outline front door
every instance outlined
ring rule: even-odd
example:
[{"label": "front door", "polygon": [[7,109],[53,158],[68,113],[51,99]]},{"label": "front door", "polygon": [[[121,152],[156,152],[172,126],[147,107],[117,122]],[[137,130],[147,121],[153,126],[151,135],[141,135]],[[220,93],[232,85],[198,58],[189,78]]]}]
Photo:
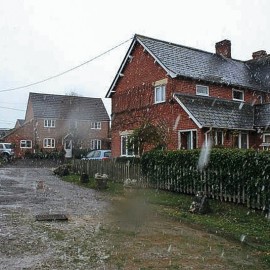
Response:
[{"label": "front door", "polygon": [[72,158],[72,139],[66,139],[64,142],[65,158]]}]

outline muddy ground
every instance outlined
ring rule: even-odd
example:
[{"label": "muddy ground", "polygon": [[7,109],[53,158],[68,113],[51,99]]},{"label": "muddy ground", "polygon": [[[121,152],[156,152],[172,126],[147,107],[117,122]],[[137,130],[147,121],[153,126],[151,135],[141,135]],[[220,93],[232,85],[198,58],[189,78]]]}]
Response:
[{"label": "muddy ground", "polygon": [[[268,269],[258,259],[255,252],[239,242],[233,242],[191,227],[185,224],[168,219],[158,214],[158,209],[146,203],[143,197],[127,193],[125,197],[113,198],[103,193],[64,182],[53,174],[52,169],[57,164],[53,163],[32,163],[28,161],[13,164],[0,168],[0,269],[135,269]],[[69,221],[36,221],[36,214],[65,214],[69,217]]]}]

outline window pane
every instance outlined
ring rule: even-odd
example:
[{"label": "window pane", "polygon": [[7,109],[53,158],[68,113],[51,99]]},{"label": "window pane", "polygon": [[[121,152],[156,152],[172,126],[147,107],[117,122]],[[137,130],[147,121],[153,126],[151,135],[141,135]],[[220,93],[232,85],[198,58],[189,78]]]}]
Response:
[{"label": "window pane", "polygon": [[209,94],[209,90],[208,86],[198,85],[196,87],[196,94],[199,95],[204,95],[208,96]]},{"label": "window pane", "polygon": [[126,151],[127,149],[126,148],[127,140],[126,136],[122,136],[121,139],[121,155],[126,155]]},{"label": "window pane", "polygon": [[239,134],[234,134],[233,137],[233,147],[238,148],[239,148]]},{"label": "window pane", "polygon": [[155,87],[155,103],[161,102],[165,101],[165,86],[163,85],[164,86],[159,86]]},{"label": "window pane", "polygon": [[241,148],[246,149],[248,148],[248,135],[247,134],[243,134],[242,132],[241,137]]},{"label": "window pane", "polygon": [[216,145],[222,145],[223,143],[223,133],[221,131],[217,131],[216,134]]},{"label": "window pane", "polygon": [[270,134],[269,136],[268,134],[263,137],[265,138],[264,142],[269,143],[270,143]]},{"label": "window pane", "polygon": [[136,145],[132,144],[130,140],[129,141],[129,136],[121,136],[121,155],[124,156],[133,156],[138,154],[138,145]]},{"label": "window pane", "polygon": [[111,152],[104,152],[104,157],[111,157]]},{"label": "window pane", "polygon": [[193,139],[192,148],[190,149],[196,149],[197,147],[197,135],[196,131],[192,131],[191,134],[192,138],[193,136],[192,141]]},{"label": "window pane", "polygon": [[54,148],[55,146],[55,140],[50,138],[45,138],[44,141],[44,147],[50,148]]},{"label": "window pane", "polygon": [[184,132],[180,132],[180,149],[184,149],[188,150],[192,149],[196,149],[197,145],[197,135],[196,131],[182,131]]},{"label": "window pane", "polygon": [[96,151],[94,151],[90,152],[87,156],[89,158],[94,156],[95,152]]},{"label": "window pane", "polygon": [[100,151],[95,151],[94,157],[97,158],[95,157],[100,157],[101,153]]},{"label": "window pane", "polygon": [[243,97],[243,93],[244,92],[240,91],[233,90],[233,99],[241,100],[245,99]]}]

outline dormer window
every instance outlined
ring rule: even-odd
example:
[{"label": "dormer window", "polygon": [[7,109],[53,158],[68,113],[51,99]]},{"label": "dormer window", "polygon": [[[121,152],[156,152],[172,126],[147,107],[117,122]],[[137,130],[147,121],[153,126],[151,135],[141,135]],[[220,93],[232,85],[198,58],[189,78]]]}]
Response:
[{"label": "dormer window", "polygon": [[209,88],[208,86],[200,85],[196,85],[196,95],[209,96]]},{"label": "dormer window", "polygon": [[166,89],[165,85],[159,85],[155,87],[155,103],[158,103],[165,102],[165,94]]},{"label": "dormer window", "polygon": [[244,101],[244,91],[240,90],[233,89],[232,92],[232,96],[233,100],[240,101]]}]

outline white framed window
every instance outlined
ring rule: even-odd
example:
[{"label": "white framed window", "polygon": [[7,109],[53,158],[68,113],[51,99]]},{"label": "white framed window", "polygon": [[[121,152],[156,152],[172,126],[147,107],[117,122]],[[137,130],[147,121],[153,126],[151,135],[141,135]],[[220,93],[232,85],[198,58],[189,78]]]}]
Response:
[{"label": "white framed window", "polygon": [[43,143],[43,147],[46,148],[55,148],[55,139],[51,138],[44,138]]},{"label": "white framed window", "polygon": [[154,97],[155,95],[154,99],[155,97],[154,103],[160,103],[165,102],[166,90],[166,86],[164,85],[159,85],[155,87],[154,92]]},{"label": "white framed window", "polygon": [[178,148],[180,149],[184,149],[189,150],[198,148],[197,147],[197,131],[196,129],[192,129],[190,130],[179,130],[178,137]]},{"label": "white framed window", "polygon": [[249,137],[247,132],[241,132],[233,134],[233,146],[236,148],[244,149],[248,149],[249,147]]},{"label": "white framed window", "polygon": [[20,148],[32,148],[32,141],[30,140],[21,140],[20,143]]},{"label": "white framed window", "polygon": [[205,136],[206,143],[207,145],[210,139],[215,146],[220,146],[224,145],[224,133],[220,130],[215,130],[213,131],[209,132],[211,133],[206,133]]},{"label": "white framed window", "polygon": [[101,149],[101,140],[97,139],[92,139],[90,143],[90,146],[91,150],[97,149]]},{"label": "white framed window", "polygon": [[232,89],[232,99],[238,101],[244,101],[244,91],[240,90]]},{"label": "white framed window", "polygon": [[101,122],[91,122],[91,129],[101,129]]},{"label": "white framed window", "polygon": [[260,146],[264,147],[263,148],[263,150],[269,150],[270,148],[270,133],[264,133],[263,136],[263,142]]},{"label": "white framed window", "polygon": [[264,133],[263,136],[263,142],[266,143],[270,143],[270,133]]},{"label": "white framed window", "polygon": [[44,127],[53,127],[54,129],[55,125],[55,120],[51,119],[45,119],[44,122]]},{"label": "white framed window", "polygon": [[200,85],[196,85],[196,95],[209,96],[209,88],[208,86]]},{"label": "white framed window", "polygon": [[224,133],[221,131],[215,131],[214,140],[214,142],[216,146],[220,146],[224,145]]},{"label": "white framed window", "polygon": [[129,138],[131,136],[127,135],[123,135],[122,137],[121,135],[121,156],[134,156],[138,155],[138,146],[133,145],[132,146],[130,141]]}]

